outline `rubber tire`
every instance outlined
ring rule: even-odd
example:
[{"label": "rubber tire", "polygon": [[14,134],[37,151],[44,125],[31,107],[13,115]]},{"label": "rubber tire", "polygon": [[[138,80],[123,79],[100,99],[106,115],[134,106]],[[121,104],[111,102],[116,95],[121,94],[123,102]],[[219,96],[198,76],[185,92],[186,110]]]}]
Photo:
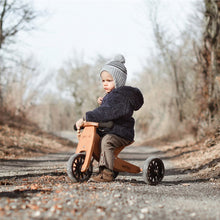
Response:
[{"label": "rubber tire", "polygon": [[[91,177],[93,169],[92,163],[90,163],[90,165],[87,171],[85,172],[81,172],[81,168],[84,162],[85,158],[85,154],[83,153],[79,153],[77,154],[73,154],[69,159],[67,163],[67,173],[70,179],[74,182],[83,182],[89,180],[90,176]],[[72,168],[75,167],[75,170]]]},{"label": "rubber tire", "polygon": [[150,185],[155,185],[159,184],[162,180],[164,176],[165,172],[165,169],[163,161],[160,158],[156,157],[149,157],[149,158],[145,160],[143,168],[143,178],[146,183]]}]

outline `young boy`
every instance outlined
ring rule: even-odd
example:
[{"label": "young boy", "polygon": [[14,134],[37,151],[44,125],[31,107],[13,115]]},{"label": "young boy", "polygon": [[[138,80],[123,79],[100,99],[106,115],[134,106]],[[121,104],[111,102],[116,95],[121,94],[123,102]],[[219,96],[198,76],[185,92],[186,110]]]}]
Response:
[{"label": "young boy", "polygon": [[[114,125],[111,129],[107,129],[98,133],[101,137],[101,152],[99,164],[100,172],[98,175],[93,177],[93,181],[100,182],[109,182],[114,180],[113,174],[114,160],[114,152],[115,148],[128,145],[133,142],[134,136],[134,124],[135,122],[132,116],[134,111],[140,109],[144,102],[142,94],[139,89],[125,85],[127,77],[127,70],[124,64],[126,59],[121,55],[117,55],[113,60],[104,65],[101,70],[100,75],[102,80],[102,84],[106,94],[103,98],[101,97],[98,98],[98,102],[100,106],[92,111],[86,112],[85,120],[92,122],[102,122],[113,121]],[[76,123],[76,127],[79,129],[83,124],[83,119],[79,119]]]}]

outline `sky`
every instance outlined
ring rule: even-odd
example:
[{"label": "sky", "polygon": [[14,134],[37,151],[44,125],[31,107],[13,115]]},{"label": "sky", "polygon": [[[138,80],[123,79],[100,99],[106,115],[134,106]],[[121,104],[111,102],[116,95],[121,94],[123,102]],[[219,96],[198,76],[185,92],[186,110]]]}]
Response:
[{"label": "sky", "polygon": [[[42,10],[46,11],[45,15],[38,22],[38,28],[31,32],[21,35],[21,48],[23,56],[34,55],[44,68],[45,71],[56,69],[63,65],[66,60],[73,59],[74,56],[83,56],[86,62],[95,62],[98,55],[108,58],[113,58],[115,54],[121,53],[125,56],[128,75],[130,78],[140,71],[146,63],[146,58],[150,56],[151,52],[154,48],[151,26],[147,14],[147,3],[150,0],[33,0],[34,6],[37,10]],[[192,11],[192,3],[197,0],[161,0],[161,19],[171,24],[170,27],[177,26],[183,29],[187,17]]]}]

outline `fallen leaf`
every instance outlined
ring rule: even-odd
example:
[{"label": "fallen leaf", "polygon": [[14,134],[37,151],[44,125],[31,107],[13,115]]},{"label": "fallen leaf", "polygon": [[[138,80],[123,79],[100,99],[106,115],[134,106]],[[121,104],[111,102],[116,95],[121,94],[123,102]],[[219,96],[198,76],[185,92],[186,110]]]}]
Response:
[{"label": "fallen leaf", "polygon": [[190,186],[190,184],[188,183],[184,183],[181,185],[186,186]]},{"label": "fallen leaf", "polygon": [[31,204],[27,205],[30,209],[35,210],[39,210],[39,206],[38,206],[34,204]]}]

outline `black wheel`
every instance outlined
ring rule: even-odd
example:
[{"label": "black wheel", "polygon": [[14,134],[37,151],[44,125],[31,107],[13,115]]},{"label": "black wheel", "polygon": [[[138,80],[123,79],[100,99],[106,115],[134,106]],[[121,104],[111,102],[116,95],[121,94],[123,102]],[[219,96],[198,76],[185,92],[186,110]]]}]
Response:
[{"label": "black wheel", "polygon": [[88,180],[92,174],[93,169],[92,164],[91,162],[90,165],[87,171],[85,172],[81,172],[81,169],[83,164],[85,160],[85,154],[81,153],[77,153],[79,154],[75,154],[70,157],[67,163],[67,173],[70,179],[74,182],[83,182]]},{"label": "black wheel", "polygon": [[165,168],[162,160],[158,158],[153,157],[149,157],[144,163],[143,172],[143,178],[146,183],[150,185],[156,185],[161,182],[164,176],[165,172]]}]

